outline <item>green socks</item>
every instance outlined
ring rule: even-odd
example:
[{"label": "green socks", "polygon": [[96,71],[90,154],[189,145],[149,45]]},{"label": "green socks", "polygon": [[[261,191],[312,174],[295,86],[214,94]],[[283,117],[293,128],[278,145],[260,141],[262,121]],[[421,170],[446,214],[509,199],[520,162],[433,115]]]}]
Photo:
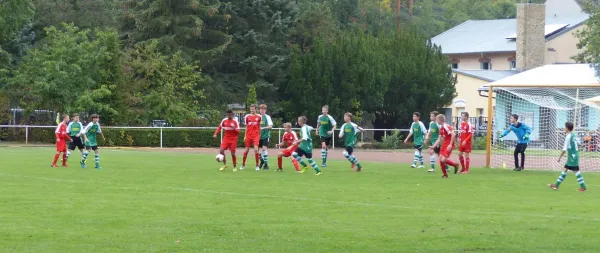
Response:
[{"label": "green socks", "polygon": [[559,185],[563,182],[567,175],[567,172],[563,171],[558,178],[555,184],[556,187],[561,186]]},{"label": "green socks", "polygon": [[580,187],[585,189],[586,188],[583,177],[581,173],[582,172],[577,171],[576,173],[576,177],[579,185],[580,185]]}]

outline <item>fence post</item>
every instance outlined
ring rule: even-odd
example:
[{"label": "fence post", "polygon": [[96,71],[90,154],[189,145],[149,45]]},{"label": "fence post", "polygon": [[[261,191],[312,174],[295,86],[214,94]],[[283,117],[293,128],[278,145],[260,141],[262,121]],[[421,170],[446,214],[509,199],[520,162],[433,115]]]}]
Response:
[{"label": "fence post", "polygon": [[281,143],[281,129],[278,129],[278,144]]},{"label": "fence post", "polygon": [[331,136],[332,140],[332,149],[335,150],[335,130],[332,130],[332,138]]},{"label": "fence post", "polygon": [[160,127],[160,148],[163,148],[163,129],[164,128]]},{"label": "fence post", "polygon": [[26,126],[25,129],[26,130],[25,135],[25,139],[26,143],[24,144],[28,145],[28,126]]},{"label": "fence post", "polygon": [[387,131],[384,131],[384,141],[387,137]]}]

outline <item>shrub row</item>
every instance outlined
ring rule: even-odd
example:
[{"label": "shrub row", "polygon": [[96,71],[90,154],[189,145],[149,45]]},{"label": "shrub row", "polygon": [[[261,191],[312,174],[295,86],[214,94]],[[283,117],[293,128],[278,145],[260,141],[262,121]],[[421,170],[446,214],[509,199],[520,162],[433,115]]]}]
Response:
[{"label": "shrub row", "polygon": [[[160,129],[132,129],[104,128],[103,130],[106,140],[99,139],[99,145],[104,146],[159,147],[160,145]],[[215,139],[212,137],[215,130],[193,129],[175,129],[163,128],[163,147],[217,147],[220,142],[219,136]],[[384,142],[364,143],[362,148],[371,149],[412,149],[412,144],[404,144],[402,135],[390,135]],[[28,133],[28,139],[30,143],[46,143],[50,144],[55,142],[54,129],[46,128],[29,128]],[[25,128],[14,129],[0,128],[0,141],[25,142]],[[473,139],[473,150],[484,150],[486,147],[486,139],[483,137],[478,137]],[[271,130],[270,147],[274,147],[278,142],[278,137],[279,130]],[[319,137],[312,131],[313,145],[316,148],[320,148],[320,142]],[[238,146],[243,148],[244,144],[243,137],[245,133],[242,131],[238,140]],[[341,140],[336,138],[336,146],[340,147],[342,142]]]},{"label": "shrub row", "polygon": [[[98,139],[99,146],[121,146],[144,147],[156,147],[160,146],[160,129],[134,129],[102,128],[106,140]],[[220,136],[213,138],[214,130],[194,129],[175,129],[163,128],[162,138],[163,142],[163,147],[217,147],[220,143]],[[46,143],[50,144],[55,142],[54,129],[46,128],[29,128],[28,133],[28,141],[31,143]],[[25,142],[25,128],[13,129],[0,128],[0,140],[4,141]],[[270,147],[275,147],[279,140],[279,130],[272,130],[270,133]],[[244,130],[239,135],[238,144],[239,148],[244,146]],[[314,147],[320,147],[320,141],[313,131],[312,135]],[[284,131],[281,131],[282,136]]]}]

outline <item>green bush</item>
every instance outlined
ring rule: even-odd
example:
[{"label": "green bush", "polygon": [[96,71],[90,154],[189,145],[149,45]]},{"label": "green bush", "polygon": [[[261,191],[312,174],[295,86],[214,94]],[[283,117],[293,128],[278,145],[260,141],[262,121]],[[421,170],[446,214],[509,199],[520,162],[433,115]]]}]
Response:
[{"label": "green bush", "polygon": [[[101,146],[119,146],[142,147],[160,147],[160,128],[142,129],[108,128],[106,127],[102,129],[105,137],[104,141],[100,136],[97,143]],[[220,136],[218,133],[217,138],[213,138],[214,130],[208,129],[181,129],[163,128],[162,135],[163,143],[163,147],[218,147],[220,143]],[[54,128],[28,128],[28,139],[30,143],[44,143],[51,144],[55,142]],[[25,142],[25,128],[19,128],[15,129],[7,128],[2,128],[0,131],[0,141]],[[270,137],[270,143],[269,147],[274,148],[279,141],[279,131],[283,137],[284,131],[272,130]],[[320,140],[312,131],[313,147],[320,147]],[[239,148],[244,146],[244,137],[245,132],[242,130],[239,136],[238,144]]]},{"label": "green bush", "polygon": [[475,150],[486,150],[487,144],[487,139],[484,137],[476,137],[478,138],[474,138],[473,143],[472,149]]},{"label": "green bush", "polygon": [[396,130],[390,135],[388,135],[383,138],[383,148],[388,149],[396,149],[400,148],[400,145],[403,144],[402,135],[400,135],[400,131]]}]

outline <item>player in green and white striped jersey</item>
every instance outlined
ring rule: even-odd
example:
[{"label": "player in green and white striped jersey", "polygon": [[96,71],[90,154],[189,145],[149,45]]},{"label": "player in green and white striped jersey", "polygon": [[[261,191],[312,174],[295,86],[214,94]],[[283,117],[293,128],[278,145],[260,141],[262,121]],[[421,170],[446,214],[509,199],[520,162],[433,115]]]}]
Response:
[{"label": "player in green and white striped jersey", "polygon": [[67,153],[67,161],[72,153],[70,152],[75,150],[75,148],[78,148],[82,155],[82,158],[85,150],[85,146],[81,137],[83,129],[83,125],[82,124],[79,120],[79,115],[77,114],[73,114],[73,121],[68,124],[67,128],[67,132],[73,141],[69,143]]},{"label": "player in green and white striped jersey", "polygon": [[427,172],[434,172],[435,170],[436,159],[440,152],[440,144],[433,146],[437,141],[439,137],[439,127],[436,121],[436,117],[440,113],[436,111],[432,111],[430,114],[430,120],[429,129],[425,138],[425,142],[428,146],[428,151],[430,159],[430,168]]},{"label": "player in green and white striped jersey", "polygon": [[307,169],[307,164],[302,160],[302,156],[306,157],[309,163],[315,170],[315,175],[322,175],[321,171],[317,165],[312,158],[312,154],[313,144],[311,135],[312,127],[306,125],[307,118],[304,116],[300,116],[298,119],[298,124],[301,128],[300,133],[300,138],[293,143],[293,145],[298,145],[298,148],[292,155],[302,166],[300,173],[305,173]]},{"label": "player in green and white striped jersey", "polygon": [[335,120],[332,116],[327,113],[329,108],[327,104],[322,107],[322,115],[319,116],[317,120],[317,132],[321,142],[322,167],[325,168],[327,165],[326,160],[327,162],[328,148],[330,144],[332,140],[332,136],[336,128],[336,124],[337,124]]},{"label": "player in green and white striped jersey", "polygon": [[558,178],[555,184],[549,184],[548,186],[554,190],[558,190],[559,186],[564,180],[569,170],[573,171],[575,174],[580,187],[579,191],[582,192],[587,190],[583,177],[580,171],[579,164],[579,158],[577,137],[575,133],[573,133],[574,125],[572,122],[566,122],[565,127],[566,135],[563,150],[558,160],[559,163],[566,152],[567,154],[567,161],[560,176]]},{"label": "player in green and white striped jersey", "polygon": [[411,136],[414,136],[414,140],[413,142],[415,150],[414,160],[411,166],[413,168],[417,168],[417,161],[421,162],[419,168],[424,168],[424,165],[422,153],[422,149],[424,144],[425,134],[427,134],[427,130],[424,125],[420,120],[420,113],[416,112],[413,115],[413,122],[411,125],[410,132],[404,141],[404,143],[407,143]]},{"label": "player in green and white striped jersey", "polygon": [[100,158],[99,157],[99,153],[97,141],[97,134],[100,134],[104,140],[104,136],[100,127],[99,122],[99,115],[94,114],[91,116],[92,120],[85,128],[82,133],[84,137],[85,141],[86,149],[80,162],[81,168],[86,168],[85,162],[91,150],[95,151],[95,169],[101,169],[99,162]]},{"label": "player in green and white striped jersey", "polygon": [[357,167],[357,172],[361,172],[363,168],[362,166],[353,154],[353,150],[357,142],[357,135],[362,129],[356,124],[352,122],[353,115],[347,111],[344,116],[345,125],[344,123],[340,130],[339,138],[343,138],[344,142],[345,150],[343,153],[345,157],[349,160],[353,167],[356,165]]}]

